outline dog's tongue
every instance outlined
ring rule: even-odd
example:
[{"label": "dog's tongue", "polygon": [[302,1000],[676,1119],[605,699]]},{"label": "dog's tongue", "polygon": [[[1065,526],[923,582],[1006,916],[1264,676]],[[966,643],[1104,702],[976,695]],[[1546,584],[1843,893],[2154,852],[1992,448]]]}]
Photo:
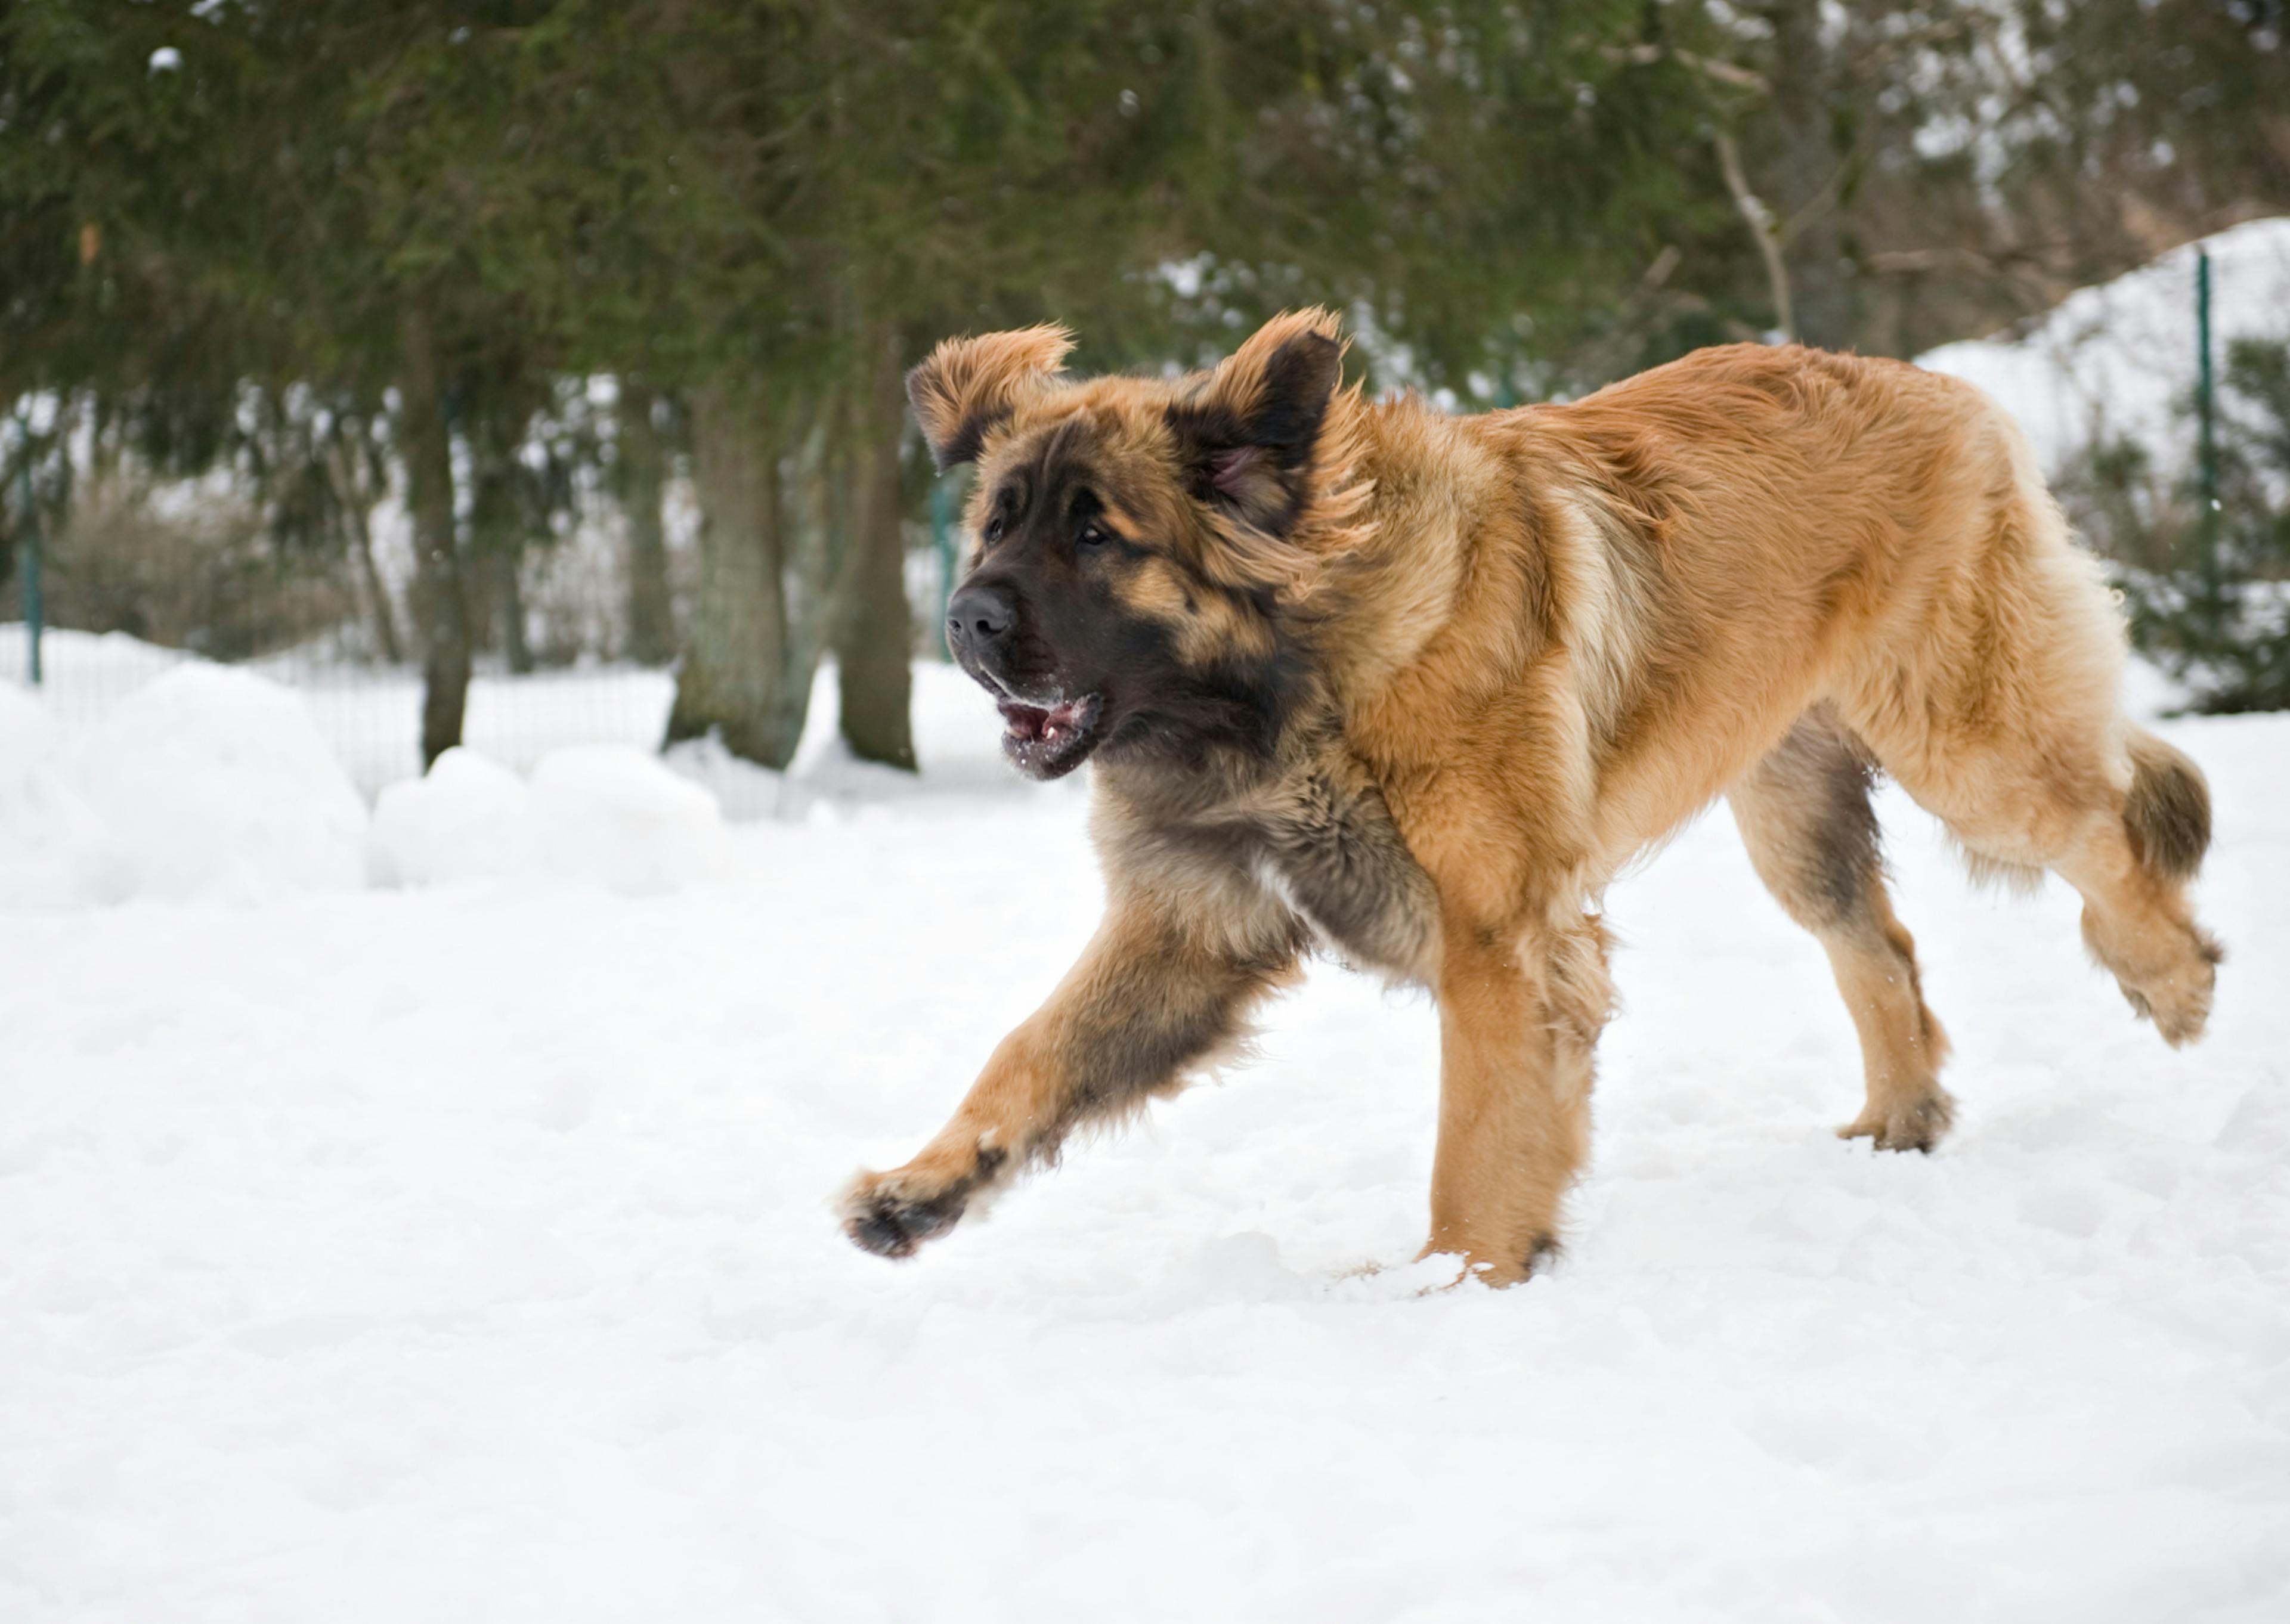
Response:
[{"label": "dog's tongue", "polygon": [[1021,740],[1053,739],[1073,730],[1083,701],[1069,700],[1050,708],[1037,707],[1017,702],[1008,703],[1000,708],[1010,734]]},{"label": "dog's tongue", "polygon": [[1049,713],[1043,708],[1006,701],[1000,708],[1006,729],[1012,737],[1024,741],[1037,739],[1042,735]]}]

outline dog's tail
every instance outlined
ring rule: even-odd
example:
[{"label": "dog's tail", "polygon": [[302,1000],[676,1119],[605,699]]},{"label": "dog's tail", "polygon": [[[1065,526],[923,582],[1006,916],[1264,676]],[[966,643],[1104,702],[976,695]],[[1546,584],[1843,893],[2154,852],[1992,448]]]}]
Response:
[{"label": "dog's tail", "polygon": [[2212,812],[2208,787],[2201,770],[2186,755],[2151,733],[2134,728],[2127,745],[2134,774],[2123,813],[2142,864],[2159,878],[2176,881],[2192,877],[2198,869],[2211,839]]}]

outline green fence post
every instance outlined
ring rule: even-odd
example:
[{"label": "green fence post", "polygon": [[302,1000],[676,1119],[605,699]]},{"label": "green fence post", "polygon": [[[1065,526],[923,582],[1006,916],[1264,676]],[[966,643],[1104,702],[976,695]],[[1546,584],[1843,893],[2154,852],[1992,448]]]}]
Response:
[{"label": "green fence post", "polygon": [[2196,285],[2198,356],[2198,471],[2201,508],[2199,518],[2203,580],[2214,630],[2223,613],[2222,586],[2219,546],[2221,508],[2219,497],[2213,355],[2211,261],[2206,250],[2198,249]]},{"label": "green fence post", "polygon": [[941,572],[936,642],[941,658],[951,660],[952,655],[946,640],[945,630],[953,588],[957,560],[953,535],[952,493],[948,477],[941,476],[935,479],[932,487],[930,507],[933,547]]},{"label": "green fence post", "polygon": [[31,442],[28,420],[20,409],[17,418],[20,460],[20,500],[26,537],[20,558],[22,583],[22,599],[27,634],[28,682],[34,688],[44,684],[42,649],[44,609],[41,542],[31,468]]}]

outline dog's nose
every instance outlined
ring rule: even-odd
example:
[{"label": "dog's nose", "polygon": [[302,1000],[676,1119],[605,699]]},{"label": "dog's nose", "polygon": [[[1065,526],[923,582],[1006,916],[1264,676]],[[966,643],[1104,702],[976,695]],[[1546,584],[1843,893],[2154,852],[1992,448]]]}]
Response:
[{"label": "dog's nose", "polygon": [[1014,595],[1002,586],[974,582],[957,590],[949,604],[948,630],[949,640],[956,647],[983,654],[1007,637],[1017,619]]}]

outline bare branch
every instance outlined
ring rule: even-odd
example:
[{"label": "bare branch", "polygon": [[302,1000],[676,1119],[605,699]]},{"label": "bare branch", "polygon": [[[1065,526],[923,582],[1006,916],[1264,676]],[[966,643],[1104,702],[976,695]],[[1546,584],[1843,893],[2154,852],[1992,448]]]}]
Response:
[{"label": "bare branch", "polygon": [[1637,284],[1634,297],[1642,298],[1650,297],[1664,286],[1682,259],[1682,252],[1675,243],[1665,244],[1648,266]]},{"label": "bare branch", "polygon": [[1601,52],[1608,60],[1622,66],[1649,66],[1666,59],[1674,60],[1712,80],[1762,95],[1770,93],[1771,83],[1762,75],[1733,63],[1657,44],[1641,44],[1630,47],[1605,47]]},{"label": "bare branch", "polygon": [[1867,140],[1865,132],[1831,171],[1828,178],[1809,199],[1777,228],[1775,234],[1779,245],[1785,250],[1811,222],[1836,204],[1840,196],[1846,176],[1863,160]]},{"label": "bare branch", "polygon": [[1764,263],[1776,316],[1776,326],[1786,342],[1798,341],[1790,283],[1772,212],[1748,186],[1736,146],[1729,133],[1721,130],[1712,135],[1726,182],[1740,213],[1750,228]]}]

